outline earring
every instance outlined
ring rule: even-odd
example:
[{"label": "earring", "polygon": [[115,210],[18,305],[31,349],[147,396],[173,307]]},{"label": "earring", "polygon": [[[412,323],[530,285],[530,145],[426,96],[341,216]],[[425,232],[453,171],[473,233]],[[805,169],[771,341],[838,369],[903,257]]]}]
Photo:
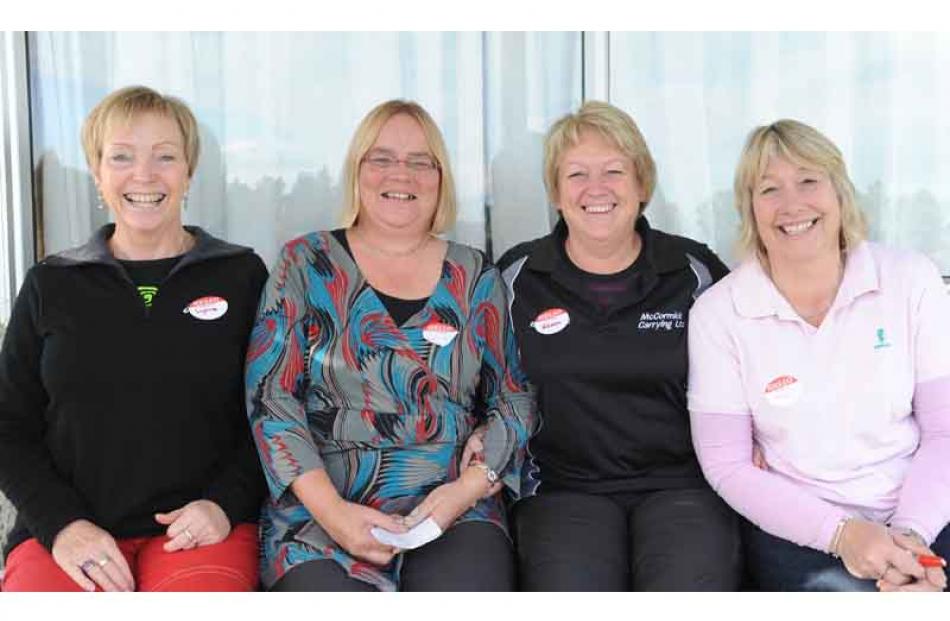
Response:
[{"label": "earring", "polygon": [[187,210],[188,200],[188,195],[187,191],[183,194],[182,199],[182,210]]},{"label": "earring", "polygon": [[101,192],[97,192],[97,207],[100,211],[104,209],[104,201]]}]

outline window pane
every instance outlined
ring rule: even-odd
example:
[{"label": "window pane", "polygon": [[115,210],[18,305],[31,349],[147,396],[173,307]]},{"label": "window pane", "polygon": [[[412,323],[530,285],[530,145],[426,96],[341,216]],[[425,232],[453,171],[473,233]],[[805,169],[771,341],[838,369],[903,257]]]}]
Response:
[{"label": "window pane", "polygon": [[648,212],[653,224],[709,243],[725,260],[734,261],[731,250],[738,218],[731,203],[733,171],[746,136],[754,126],[789,117],[808,123],[829,136],[842,150],[862,206],[869,218],[871,238],[925,252],[950,275],[950,119],[944,111],[950,106],[950,74],[942,70],[950,59],[950,35],[930,33],[612,33],[610,39],[610,91],[613,102],[632,114],[640,126],[658,163],[659,186]]},{"label": "window pane", "polygon": [[[130,84],[144,84],[184,99],[192,107],[201,125],[202,152],[184,218],[231,240],[253,246],[270,264],[283,242],[303,232],[338,226],[341,201],[341,167],[350,137],[361,117],[382,100],[399,97],[417,100],[430,111],[446,137],[457,185],[460,218],[450,237],[485,249],[488,194],[501,206],[519,188],[540,187],[541,178],[518,177],[531,171],[518,169],[494,192],[489,192],[489,171],[510,140],[538,131],[550,119],[580,99],[578,34],[384,33],[41,33],[31,34],[34,151],[40,178],[44,251],[49,254],[83,242],[109,215],[96,209],[95,192],[82,155],[78,132],[84,116],[109,91]],[[501,62],[493,55],[499,47],[524,50],[521,60]],[[502,220],[498,235],[525,228]],[[544,215],[546,205],[528,203],[523,208]],[[554,66],[542,60],[550,53],[560,60]],[[540,147],[528,141],[535,150],[530,155],[540,161]]]},{"label": "window pane", "polygon": [[489,120],[486,140],[489,160],[492,249],[496,258],[516,243],[548,234],[556,220],[556,214],[549,205],[543,184],[542,165],[544,135],[553,122],[582,103],[582,81],[581,33],[494,33],[487,36],[486,111]]}]

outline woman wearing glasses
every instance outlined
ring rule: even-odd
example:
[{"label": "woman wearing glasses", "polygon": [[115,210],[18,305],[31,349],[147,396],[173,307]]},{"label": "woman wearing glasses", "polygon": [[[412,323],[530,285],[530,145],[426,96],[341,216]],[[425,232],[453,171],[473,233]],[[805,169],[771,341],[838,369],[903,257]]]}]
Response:
[{"label": "woman wearing glasses", "polygon": [[[415,103],[395,100],[380,104],[363,119],[352,140],[345,164],[345,228],[309,234],[286,244],[265,289],[248,353],[247,382],[250,420],[272,495],[262,511],[264,554],[262,576],[265,587],[276,590],[510,590],[514,581],[513,557],[496,481],[517,493],[524,447],[533,425],[532,399],[516,359],[514,342],[508,322],[503,281],[481,252],[434,236],[452,226],[455,212],[454,186],[441,134],[427,112]],[[442,534],[424,546],[405,551],[379,540],[372,532],[404,533],[418,525]],[[459,465],[464,444],[478,424],[487,425],[482,461]]]}]

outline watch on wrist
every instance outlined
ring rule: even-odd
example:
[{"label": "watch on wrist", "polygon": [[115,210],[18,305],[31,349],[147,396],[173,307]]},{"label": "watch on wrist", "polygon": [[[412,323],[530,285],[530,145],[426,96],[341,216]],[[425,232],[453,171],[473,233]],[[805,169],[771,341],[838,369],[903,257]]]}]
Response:
[{"label": "watch on wrist", "polygon": [[494,485],[498,480],[498,475],[496,471],[490,468],[487,464],[482,462],[478,463],[474,463],[469,467],[474,467],[483,470],[490,485]]}]

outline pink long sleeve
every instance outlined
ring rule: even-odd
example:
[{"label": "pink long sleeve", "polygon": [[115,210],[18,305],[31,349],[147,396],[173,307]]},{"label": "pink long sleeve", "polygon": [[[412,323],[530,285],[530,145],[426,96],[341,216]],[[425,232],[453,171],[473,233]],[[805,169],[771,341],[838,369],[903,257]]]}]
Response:
[{"label": "pink long sleeve", "polygon": [[898,506],[891,522],[894,527],[912,528],[931,543],[950,520],[950,375],[917,384],[914,397],[914,414],[921,431],[920,445],[912,460],[902,487]]},{"label": "pink long sleeve", "polygon": [[752,429],[751,416],[747,414],[726,414],[691,412],[693,443],[705,476],[715,491],[734,509],[768,533],[821,551],[827,551],[838,523],[848,513],[773,473],[757,469],[752,462]]}]

